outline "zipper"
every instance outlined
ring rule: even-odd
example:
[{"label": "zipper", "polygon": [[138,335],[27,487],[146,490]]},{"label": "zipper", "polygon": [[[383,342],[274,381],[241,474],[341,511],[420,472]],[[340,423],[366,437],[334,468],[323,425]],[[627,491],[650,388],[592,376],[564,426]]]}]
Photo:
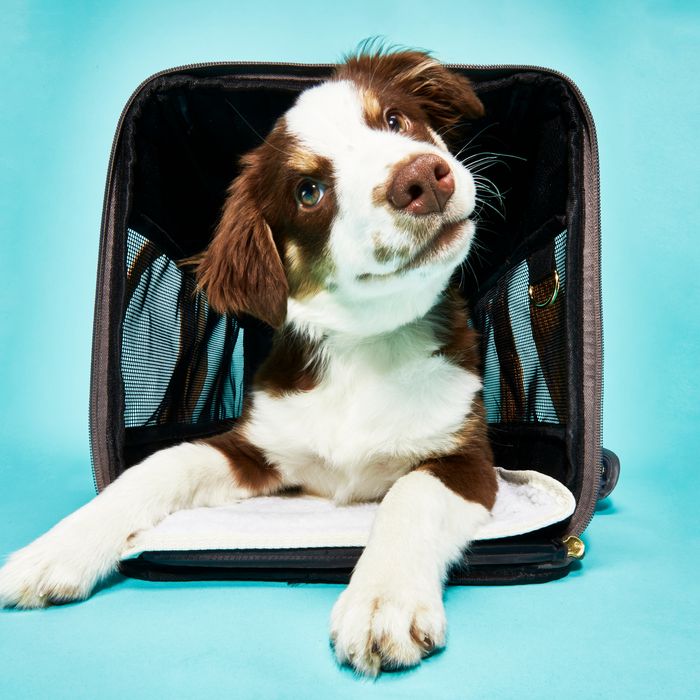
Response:
[{"label": "zipper", "polygon": [[[596,129],[590,109],[578,86],[565,74],[550,68],[525,64],[446,64],[448,68],[467,70],[506,70],[535,72],[556,77],[563,81],[575,96],[582,111],[589,141],[588,148],[582,157],[590,159],[588,176],[592,178],[596,215],[592,223],[595,248],[591,254],[596,256],[595,280],[598,318],[594,320],[596,335],[594,366],[597,400],[593,404],[594,424],[591,428],[595,431],[596,441],[591,455],[583,460],[582,484],[590,482],[592,487],[586,499],[579,499],[566,535],[579,536],[587,527],[593,518],[602,476],[601,451],[603,383],[603,366],[602,289],[600,269],[601,231],[600,200],[600,183]],[[312,63],[248,61],[219,61],[193,63],[162,70],[143,80],[130,96],[120,114],[111,147],[104,197],[97,276],[98,286],[95,303],[97,320],[100,297],[99,284],[103,276],[104,245],[109,218],[108,213],[109,196],[112,188],[117,148],[126,116],[134,102],[146,86],[156,79],[187,70],[218,67],[242,67],[263,66],[284,68],[304,68],[333,69],[336,64],[326,63]],[[95,421],[94,390],[91,378],[91,401],[89,416],[90,448],[94,486],[96,492],[107,486],[104,472],[104,459],[100,459],[99,471],[96,466],[94,431]],[[96,377],[96,354],[93,350],[91,364],[91,377]],[[584,227],[584,242],[589,242],[588,231]],[[584,217],[585,227],[589,226],[588,217]],[[93,349],[97,335],[93,332]],[[580,207],[585,205],[584,197]]]}]

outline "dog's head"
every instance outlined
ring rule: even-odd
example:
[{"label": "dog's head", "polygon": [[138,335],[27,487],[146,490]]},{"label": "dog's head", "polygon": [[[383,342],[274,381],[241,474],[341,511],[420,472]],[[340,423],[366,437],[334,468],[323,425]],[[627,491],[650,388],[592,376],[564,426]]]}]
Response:
[{"label": "dog's head", "polygon": [[471,174],[448,150],[440,134],[461,119],[481,116],[484,109],[467,81],[422,52],[362,54],[339,66],[332,79],[301,93],[294,106],[279,119],[264,143],[243,158],[241,174],[232,182],[217,230],[197,269],[199,283],[206,291],[212,307],[220,312],[249,313],[277,327],[287,320],[314,328],[363,334],[389,330],[425,314],[447,283],[453,270],[466,256],[475,227],[468,218],[475,206],[475,187]]}]

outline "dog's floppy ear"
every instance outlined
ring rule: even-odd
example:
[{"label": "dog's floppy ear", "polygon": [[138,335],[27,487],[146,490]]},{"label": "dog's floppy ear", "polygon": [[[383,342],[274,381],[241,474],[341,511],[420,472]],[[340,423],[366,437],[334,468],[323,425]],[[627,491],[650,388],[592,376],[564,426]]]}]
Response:
[{"label": "dog's floppy ear", "polygon": [[340,69],[340,75],[346,70],[351,73],[368,75],[374,85],[378,78],[387,85],[414,96],[419,100],[423,109],[429,116],[434,127],[441,128],[450,126],[464,118],[477,118],[484,115],[484,107],[467,78],[450,70],[425,52],[408,50],[393,52],[380,50],[375,53],[362,53],[347,60],[345,66]]},{"label": "dog's floppy ear", "polygon": [[206,292],[211,307],[219,313],[247,313],[275,327],[281,326],[286,316],[287,308],[288,286],[283,266],[269,226],[265,220],[257,201],[254,185],[255,159],[249,156],[243,160],[243,172],[230,184],[220,220],[210,244],[196,264],[196,273],[199,287]]}]

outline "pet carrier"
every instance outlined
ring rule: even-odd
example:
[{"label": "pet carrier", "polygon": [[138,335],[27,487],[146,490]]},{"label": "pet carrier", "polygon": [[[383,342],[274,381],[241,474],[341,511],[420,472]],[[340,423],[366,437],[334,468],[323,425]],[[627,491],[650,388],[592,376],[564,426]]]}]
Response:
[{"label": "pet carrier", "polygon": [[[455,129],[448,137],[474,167],[483,189],[478,217],[477,244],[455,278],[470,307],[473,322],[481,334],[485,400],[494,455],[506,481],[510,470],[533,470],[574,494],[570,506],[556,489],[550,494],[560,509],[558,517],[533,523],[534,530],[510,536],[497,532],[472,544],[467,562],[452,567],[453,583],[503,583],[547,580],[565,575],[582,553],[581,535],[593,516],[597,501],[612,491],[620,466],[614,454],[601,449],[602,343],[600,268],[599,180],[595,130],[591,114],[578,88],[566,76],[548,69],[524,66],[456,66],[449,67],[469,77],[486,109],[486,117]],[[255,147],[302,90],[326,78],[333,65],[214,63],[185,66],[156,74],[139,86],[123,110],[114,140],[106,186],[98,272],[91,385],[90,432],[96,489],[101,490],[127,469],[160,448],[225,431],[238,419],[252,377],[269,349],[271,329],[251,317],[221,316],[212,311],[190,272],[177,262],[201,252],[209,242],[240,155]],[[311,508],[307,501],[269,501],[246,514],[246,503],[215,537],[193,539],[191,513],[179,525],[167,522],[128,553],[120,566],[127,575],[156,579],[236,578],[299,581],[346,581],[361,551],[362,531],[371,520],[371,507],[358,507],[353,514],[334,512],[330,504]],[[296,524],[305,523],[297,539],[286,537]],[[345,527],[345,537],[332,537],[335,527]]]}]

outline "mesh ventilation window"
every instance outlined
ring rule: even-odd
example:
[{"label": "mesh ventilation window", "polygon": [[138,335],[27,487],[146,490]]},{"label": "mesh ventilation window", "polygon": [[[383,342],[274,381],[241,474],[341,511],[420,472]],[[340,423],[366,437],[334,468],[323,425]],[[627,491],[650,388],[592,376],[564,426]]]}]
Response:
[{"label": "mesh ventilation window", "polygon": [[122,337],[122,371],[125,399],[124,419],[126,428],[171,424],[205,424],[238,417],[242,411],[243,388],[243,330],[233,318],[222,317],[210,310],[204,296],[197,292],[193,277],[185,273],[150,241],[132,229],[127,230],[127,260],[126,305]]},{"label": "mesh ventilation window", "polygon": [[[241,416],[244,368],[243,331],[234,318],[223,317],[210,310],[203,294],[197,292],[193,277],[183,271],[153,243],[132,229],[128,229],[126,306],[122,339],[122,371],[125,395],[125,428],[172,424],[208,424]],[[562,424],[567,421],[566,364],[566,339],[563,320],[566,285],[566,230],[556,236],[554,254],[561,287],[556,302],[546,310],[533,307],[528,294],[528,264],[526,260],[506,272],[477,303],[473,310],[474,326],[480,331],[484,364],[484,401],[489,423],[539,423]]]},{"label": "mesh ventilation window", "polygon": [[537,308],[531,303],[528,292],[529,281],[527,260],[506,272],[478,302],[473,311],[474,324],[481,333],[482,353],[484,369],[483,386],[483,397],[489,423],[546,423],[561,424],[566,422],[568,408],[566,350],[566,338],[564,324],[564,309],[566,286],[566,230],[556,236],[554,253],[560,286],[556,301],[548,308]]}]

